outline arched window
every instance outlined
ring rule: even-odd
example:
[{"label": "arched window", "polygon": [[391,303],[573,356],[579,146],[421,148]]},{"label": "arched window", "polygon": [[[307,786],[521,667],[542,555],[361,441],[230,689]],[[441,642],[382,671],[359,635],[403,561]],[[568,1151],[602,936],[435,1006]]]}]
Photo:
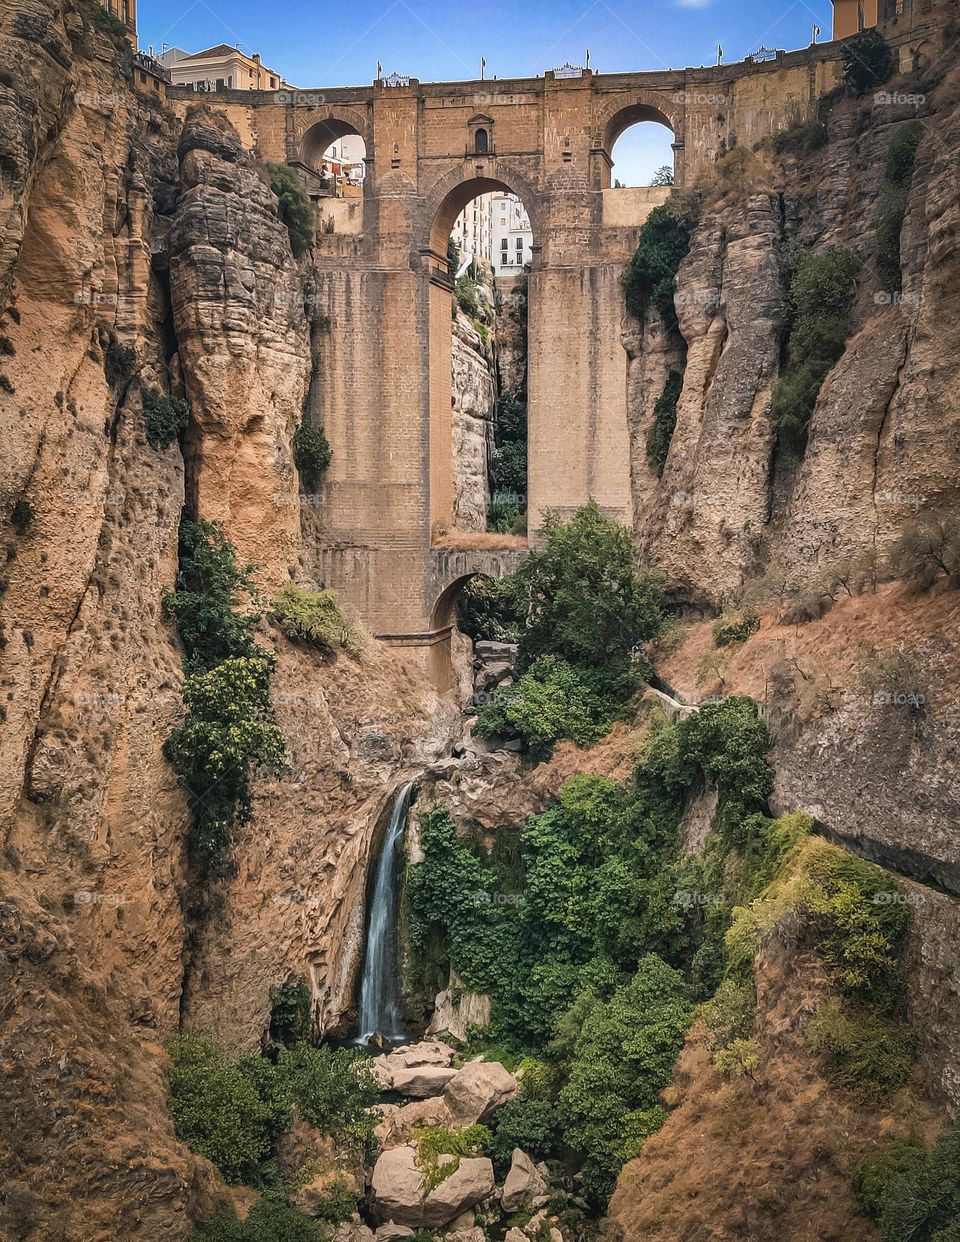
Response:
[{"label": "arched window", "polygon": [[488,134],[486,128],[478,128],[475,132],[475,153],[480,154],[486,154],[488,151]]}]

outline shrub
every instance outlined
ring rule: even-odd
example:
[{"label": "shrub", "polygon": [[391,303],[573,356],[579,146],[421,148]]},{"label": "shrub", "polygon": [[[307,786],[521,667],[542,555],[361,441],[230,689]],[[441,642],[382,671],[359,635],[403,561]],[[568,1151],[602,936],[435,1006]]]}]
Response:
[{"label": "shrub", "polygon": [[10,511],[9,520],[17,535],[22,537],[27,534],[33,522],[35,514],[32,506],[29,501],[21,497],[15,502]]},{"label": "shrub", "polygon": [[598,740],[608,731],[613,718],[608,702],[569,663],[554,656],[543,656],[515,684],[497,691],[491,701],[480,707],[473,732],[482,737],[521,738],[525,746],[538,757],[548,754],[554,742],[562,738],[568,738],[585,747]]},{"label": "shrub", "polygon": [[164,595],[164,609],[175,619],[179,637],[186,651],[188,671],[212,668],[228,658],[250,658],[262,653],[251,637],[251,629],[260,618],[257,612],[240,612],[242,596],[255,605],[260,601],[252,577],[254,566],[239,566],[235,548],[226,538],[221,524],[183,515],[179,530],[179,562],[174,592]]},{"label": "shrub", "polygon": [[0,390],[10,395],[14,394],[16,391],[15,387],[10,380],[8,376],[4,374],[0,374]]},{"label": "shrub", "polygon": [[295,433],[293,441],[294,461],[302,479],[310,487],[316,486],[320,481],[332,458],[332,450],[322,428],[301,424]]},{"label": "shrub", "polygon": [[716,1051],[713,1060],[715,1068],[722,1073],[739,1077],[751,1077],[760,1065],[760,1057],[755,1039],[737,1038],[728,1045]]},{"label": "shrub", "polygon": [[338,607],[335,592],[329,588],[318,592],[308,591],[291,583],[282,588],[272,601],[269,619],[293,640],[309,644],[328,652],[341,648],[356,657],[363,651],[362,633],[356,625],[345,618]]},{"label": "shrub", "polygon": [[942,1134],[930,1152],[925,1152],[919,1142],[902,1140],[867,1160],[855,1176],[854,1187],[862,1210],[877,1222],[881,1238],[886,1242],[954,1242],[960,1234],[960,1125],[954,1124]]},{"label": "shrub", "polygon": [[560,1135],[561,1121],[556,1104],[549,1100],[528,1099],[522,1096],[507,1103],[494,1114],[494,1132],[489,1151],[498,1175],[503,1176],[510,1167],[513,1149],[519,1147],[537,1163],[553,1155]]},{"label": "shrub", "polygon": [[699,1014],[711,1034],[710,1047],[715,1051],[752,1038],[754,1030],[756,995],[752,977],[744,982],[728,976],[719,985],[713,997],[701,1006]]},{"label": "shrub", "polygon": [[655,579],[637,570],[631,529],[602,514],[593,500],[566,522],[553,512],[545,514],[541,530],[543,544],[524,559],[514,577],[516,597],[526,619],[519,641],[518,666],[524,672],[545,656],[555,656],[573,666],[581,676],[588,678],[596,691],[621,701],[643,680],[646,665],[633,659],[637,646],[655,636],[661,623],[660,595]]},{"label": "shrub", "polygon": [[137,363],[137,355],[134,348],[123,344],[114,339],[108,343],[104,355],[104,369],[107,382],[111,388],[116,388],[131,378]]},{"label": "shrub", "polygon": [[514,643],[518,641],[521,617],[516,604],[510,580],[496,580],[478,576],[468,582],[459,596],[457,606],[457,623],[460,630],[474,641],[485,639],[502,642]]},{"label": "shrub", "polygon": [[147,442],[153,449],[165,449],[177,441],[187,428],[191,411],[188,403],[184,400],[163,394],[155,389],[145,389],[142,395],[142,406],[146,427]]},{"label": "shrub", "polygon": [[270,188],[278,199],[278,217],[288,230],[292,252],[298,259],[311,248],[313,241],[314,219],[314,206],[303,188],[295,171],[287,165],[268,163],[267,168]]},{"label": "shrub", "polygon": [[846,40],[842,47],[845,86],[855,95],[861,96],[881,85],[889,78],[894,68],[894,56],[892,50],[880,31],[875,28],[869,28]]},{"label": "shrub", "polygon": [[342,1174],[338,1174],[329,1181],[322,1196],[314,1200],[311,1206],[311,1216],[334,1225],[340,1225],[350,1220],[353,1214],[357,1211],[358,1197],[355,1185],[350,1178]]},{"label": "shrub", "polygon": [[624,1157],[624,1125],[627,1115],[656,1108],[660,1091],[668,1082],[691,1016],[686,987],[680,975],[653,954],[643,959],[632,979],[615,992],[608,1002],[596,1005],[583,1022],[568,1080],[558,1099],[566,1143],[583,1156],[583,1185],[588,1196],[601,1205],[608,1197]]},{"label": "shrub", "polygon": [[[527,486],[527,445],[525,441],[507,441],[495,448],[492,457],[492,474],[498,491],[509,493],[516,497],[522,498],[526,496]],[[517,505],[518,510],[523,507],[522,502]]]},{"label": "shrub", "polygon": [[911,1028],[901,1023],[890,1021],[869,1010],[833,1002],[821,1006],[808,1028],[808,1033],[813,1045],[824,1057],[826,1074],[835,1084],[876,1099],[883,1099],[905,1082],[912,1068],[915,1048],[915,1037]]},{"label": "shrub", "polygon": [[673,370],[669,374],[662,393],[655,404],[652,424],[648,433],[646,444],[646,451],[648,460],[658,477],[662,477],[677,419],[677,407],[683,385],[683,376],[681,372]]},{"label": "shrub", "polygon": [[778,130],[773,136],[773,146],[777,154],[792,153],[798,156],[804,156],[825,146],[828,140],[828,127],[820,117],[811,119],[803,115],[797,115],[786,129]]},{"label": "shrub", "polygon": [[743,642],[759,629],[760,620],[755,612],[748,610],[738,615],[721,617],[712,625],[712,634],[716,647],[722,647]]},{"label": "shrub", "polygon": [[311,1033],[311,1000],[309,990],[303,980],[270,989],[269,998],[271,1002],[270,1024],[269,1029],[271,1038],[288,1047],[308,1039]]},{"label": "shrub", "polygon": [[641,228],[636,251],[624,270],[621,283],[627,309],[631,315],[642,320],[651,305],[657,310],[665,325],[672,328],[677,322],[674,300],[678,268],[689,251],[691,236],[696,224],[697,210],[693,200],[676,198],[652,211]]},{"label": "shrub", "polygon": [[911,524],[904,528],[890,556],[890,568],[896,576],[903,579],[910,589],[918,593],[930,589],[943,575],[952,583],[960,583],[960,522],[952,519]]},{"label": "shrub", "polygon": [[265,1196],[253,1206],[243,1223],[224,1214],[199,1225],[189,1242],[329,1242],[329,1233],[327,1229],[281,1200]]},{"label": "shrub", "polygon": [[285,758],[285,745],[269,703],[269,684],[276,658],[264,650],[259,656],[228,659],[210,670],[187,675],[182,690],[188,716],[166,741],[163,751],[187,789],[192,818],[191,843],[196,852],[210,862],[218,861],[231,841],[233,824],[246,822],[250,814],[250,770],[255,764],[278,768]]},{"label": "shrub", "polygon": [[901,254],[901,234],[906,213],[918,148],[925,130],[921,122],[914,122],[899,128],[888,144],[885,168],[885,183],[880,202],[877,225],[878,277],[881,289],[892,295],[902,289]]},{"label": "shrub", "polygon": [[789,312],[790,324],[787,367],[773,394],[770,414],[780,446],[794,453],[802,453],[806,445],[807,429],[822,385],[830,370],[843,354],[850,328],[850,321],[860,260],[850,252],[835,248],[819,254],[809,254],[801,262],[791,282]]},{"label": "shrub", "polygon": [[301,1043],[280,1053],[276,1063],[276,1072],[292,1102],[296,1104],[301,1118],[324,1133],[367,1154],[372,1150],[373,1128],[378,1118],[368,1111],[379,1097],[379,1088],[369,1068],[369,1058],[352,1049],[335,1050],[326,1045],[314,1047]]},{"label": "shrub", "polygon": [[[417,1162],[423,1173],[423,1193],[428,1194],[458,1169],[462,1158],[481,1154],[489,1147],[490,1131],[482,1125],[472,1125],[462,1130],[452,1131],[441,1125],[415,1127],[413,1135],[417,1151]],[[441,1164],[439,1160],[442,1154],[453,1158]]]},{"label": "shrub", "polygon": [[220,1170],[226,1181],[234,1183],[255,1181],[259,1164],[270,1150],[268,1114],[253,1083],[237,1066],[226,1062],[222,1052],[211,1040],[199,1035],[188,1034],[175,1037],[166,1045],[172,1064],[169,1075],[170,1111],[177,1137],[194,1151],[209,1158]]}]

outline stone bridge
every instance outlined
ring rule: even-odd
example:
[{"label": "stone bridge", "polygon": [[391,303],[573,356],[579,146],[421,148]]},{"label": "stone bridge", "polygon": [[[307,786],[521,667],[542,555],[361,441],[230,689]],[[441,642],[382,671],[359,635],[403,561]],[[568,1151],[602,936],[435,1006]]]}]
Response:
[{"label": "stone bridge", "polygon": [[[571,512],[592,496],[608,514],[631,521],[626,355],[621,342],[621,272],[636,244],[638,226],[670,190],[610,188],[611,152],[618,135],[637,121],[654,121],[672,131],[677,185],[686,186],[734,142],[750,145],[808,111],[841,77],[839,44],[833,43],[755,63],[673,71],[600,75],[587,70],[520,79],[431,84],[393,78],[358,88],[223,93],[206,100],[227,113],[245,142],[266,160],[298,165],[308,185],[329,142],[348,134],[359,134],[366,148],[366,179],[358,199],[317,199],[322,221],[314,252],[320,331],[320,369],[309,417],[323,424],[334,452],[320,504],[322,576],[361,612],[374,632],[391,642],[423,647],[445,642],[452,588],[477,571],[498,575],[517,553],[450,552],[458,537],[452,529],[451,286],[446,267],[447,239],[457,214],[477,194],[498,189],[517,193],[530,216],[534,237],[528,304],[528,515],[533,539],[545,509]],[[195,96],[172,89],[170,99],[182,111]]]}]

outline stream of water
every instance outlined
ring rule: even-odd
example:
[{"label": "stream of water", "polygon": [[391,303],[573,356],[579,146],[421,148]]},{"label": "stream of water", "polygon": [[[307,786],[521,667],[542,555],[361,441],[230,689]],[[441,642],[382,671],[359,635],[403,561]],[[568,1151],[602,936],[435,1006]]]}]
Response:
[{"label": "stream of water", "polygon": [[359,998],[359,1043],[365,1043],[378,1034],[388,1041],[403,1041],[405,1037],[401,1022],[397,941],[398,876],[402,858],[402,848],[410,804],[416,783],[411,781],[400,790],[395,798],[369,896],[369,918]]}]

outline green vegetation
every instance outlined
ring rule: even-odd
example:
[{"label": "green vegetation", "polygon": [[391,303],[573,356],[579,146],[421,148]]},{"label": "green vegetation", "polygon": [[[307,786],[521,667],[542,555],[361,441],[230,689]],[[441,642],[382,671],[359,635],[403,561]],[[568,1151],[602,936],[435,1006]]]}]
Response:
[{"label": "green vegetation", "polygon": [[323,429],[306,424],[301,424],[295,433],[293,443],[294,461],[303,482],[310,488],[318,485],[332,458],[332,451]]},{"label": "green vegetation", "polygon": [[627,311],[641,321],[650,307],[654,307],[667,327],[676,327],[677,320],[674,299],[678,269],[689,250],[692,233],[697,221],[697,205],[693,199],[677,197],[653,210],[641,228],[636,251],[624,271],[621,280]]},{"label": "green vegetation", "polygon": [[883,1242],[954,1242],[960,1235],[960,1125],[954,1124],[939,1139],[929,1153],[917,1139],[902,1139],[866,1160],[855,1175],[854,1188],[861,1211],[876,1222]]},{"label": "green vegetation", "polygon": [[885,167],[884,187],[881,197],[877,221],[878,276],[882,290],[891,297],[902,289],[901,254],[901,237],[903,224],[906,214],[918,149],[925,129],[920,121],[908,124],[897,130],[888,145]]},{"label": "green vegetation", "polygon": [[874,27],[864,30],[843,43],[842,50],[844,69],[844,84],[853,95],[861,96],[883,84],[890,77],[895,65],[895,58],[892,50],[880,31]]},{"label": "green vegetation", "polygon": [[259,614],[238,611],[241,593],[257,603],[251,567],[239,567],[234,549],[218,524],[184,517],[180,525],[179,564],[175,591],[164,596],[164,607],[175,619],[186,657],[183,696],[188,715],[165,742],[164,752],[186,788],[191,812],[191,849],[205,868],[219,863],[229,845],[234,825],[248,820],[250,812],[250,769],[257,764],[280,766],[286,750],[269,701],[270,678],[275,667],[275,657],[252,640],[251,631]]},{"label": "green vegetation", "polygon": [[746,641],[759,627],[759,618],[755,612],[748,610],[737,615],[720,617],[712,626],[712,636],[717,647],[722,647]]},{"label": "green vegetation", "polygon": [[494,641],[514,643],[518,641],[521,621],[514,597],[511,582],[480,577],[475,577],[465,586],[458,599],[457,608],[457,623],[460,630],[474,641],[485,639]]},{"label": "green vegetation", "polygon": [[112,388],[117,388],[131,378],[137,365],[137,354],[133,347],[124,345],[114,338],[108,344],[104,353],[104,371],[108,385]]},{"label": "green vegetation", "polygon": [[489,1153],[494,1163],[498,1176],[504,1176],[509,1169],[514,1148],[519,1147],[536,1162],[548,1159],[558,1145],[562,1131],[560,1113],[554,1101],[547,1099],[528,1098],[526,1080],[522,1084],[521,1095],[496,1111],[492,1123],[494,1133],[489,1146]]},{"label": "green vegetation", "polygon": [[309,990],[303,980],[270,989],[271,1012],[269,1029],[271,1038],[287,1047],[291,1047],[299,1042],[308,1040],[311,1033],[311,1006]]},{"label": "green vegetation", "polygon": [[142,407],[146,428],[147,441],[152,449],[166,449],[176,442],[187,429],[191,412],[189,404],[184,400],[163,394],[157,389],[145,389],[142,394]]},{"label": "green vegetation", "polygon": [[222,1214],[212,1220],[199,1225],[189,1242],[329,1242],[329,1230],[281,1200],[266,1196],[252,1207],[243,1223],[232,1217]]},{"label": "green vegetation", "polygon": [[270,188],[278,199],[278,217],[288,230],[292,252],[298,259],[312,247],[314,228],[314,207],[294,170],[286,164],[267,163],[267,168]]},{"label": "green vegetation", "polygon": [[363,652],[363,636],[358,626],[344,617],[338,606],[335,593],[331,588],[316,592],[306,590],[291,583],[282,588],[272,601],[269,617],[290,639],[314,646],[329,653],[341,648],[357,658]]},{"label": "green vegetation", "polygon": [[791,282],[788,310],[789,331],[786,368],[773,395],[771,417],[781,449],[801,455],[806,445],[807,430],[819,392],[828,373],[843,354],[850,329],[850,320],[861,261],[849,251],[834,248],[821,253],[811,253],[802,259]]},{"label": "green vegetation", "polygon": [[536,757],[547,757],[555,741],[561,738],[571,739],[584,748],[599,740],[609,729],[612,722],[611,706],[572,665],[555,656],[543,656],[515,684],[501,690],[478,711],[474,732],[481,737],[521,737],[530,753]]},{"label": "green vegetation", "polygon": [[[458,1169],[462,1158],[484,1154],[489,1146],[491,1138],[489,1130],[483,1125],[473,1125],[461,1130],[453,1131],[441,1125],[415,1127],[413,1135],[417,1150],[417,1164],[423,1172],[423,1193],[428,1194]],[[442,1154],[453,1158],[441,1164],[439,1159]]]},{"label": "green vegetation", "polygon": [[677,408],[683,385],[683,375],[681,371],[671,370],[666,381],[663,391],[654,406],[653,421],[647,436],[646,447],[647,459],[659,478],[662,476],[677,420]]},{"label": "green vegetation", "polygon": [[460,254],[458,244],[452,236],[448,239],[447,248],[447,268],[448,276],[455,281],[457,271],[460,263]]},{"label": "green vegetation", "polygon": [[171,1115],[178,1138],[217,1165],[227,1182],[265,1186],[277,1184],[273,1159],[277,1137],[289,1126],[293,1105],[304,1120],[343,1145],[362,1153],[370,1152],[374,1120],[367,1110],[379,1094],[365,1059],[352,1051],[298,1044],[280,1053],[275,1064],[258,1055],[230,1063],[212,1039],[196,1034],[176,1035],[166,1046],[172,1062],[169,1078]]},{"label": "green vegetation", "polygon": [[882,1100],[905,1082],[913,1066],[915,1050],[915,1037],[911,1028],[902,1023],[888,1020],[869,1010],[860,1011],[837,1002],[821,1006],[810,1025],[808,1033],[815,1049],[823,1055],[826,1073],[836,1085],[857,1091],[874,1099]]},{"label": "green vegetation", "polygon": [[825,146],[828,140],[828,129],[826,123],[819,116],[811,118],[800,111],[786,128],[776,131],[772,140],[774,149],[777,154],[789,153],[798,156],[804,156]]}]

